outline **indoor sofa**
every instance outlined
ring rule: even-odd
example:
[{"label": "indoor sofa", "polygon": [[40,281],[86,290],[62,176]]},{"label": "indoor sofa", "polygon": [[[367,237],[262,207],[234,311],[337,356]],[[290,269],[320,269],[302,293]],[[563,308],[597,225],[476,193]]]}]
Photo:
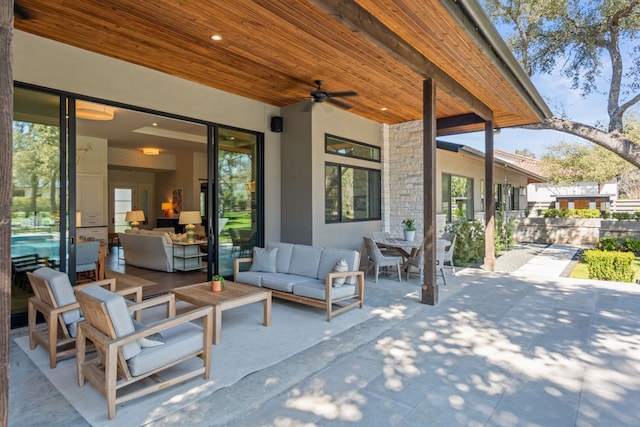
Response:
[{"label": "indoor sofa", "polygon": [[[173,259],[174,252],[173,243],[169,233],[164,230],[143,230],[128,230],[124,233],[119,233],[118,237],[124,253],[124,259],[126,264],[138,267],[168,272],[174,272]],[[196,251],[200,251],[197,246],[187,248]]]},{"label": "indoor sofa", "polygon": [[254,247],[253,258],[236,258],[234,266],[234,281],[272,290],[272,296],[325,309],[328,322],[335,315],[357,306],[363,308],[364,298],[364,273],[359,270],[361,253],[355,250],[323,248],[289,243],[276,242],[267,244],[266,248]]}]

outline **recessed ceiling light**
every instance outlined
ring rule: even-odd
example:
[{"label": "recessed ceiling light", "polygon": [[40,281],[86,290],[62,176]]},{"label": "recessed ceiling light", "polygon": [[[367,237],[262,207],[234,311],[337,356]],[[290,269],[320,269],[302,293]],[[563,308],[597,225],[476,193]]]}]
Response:
[{"label": "recessed ceiling light", "polygon": [[387,107],[383,107],[382,106],[381,111],[386,111],[389,109]]},{"label": "recessed ceiling light", "polygon": [[215,34],[211,36],[211,39],[215,41],[220,41],[222,40],[222,36],[218,35],[219,34]]},{"label": "recessed ceiling light", "polygon": [[153,125],[151,126],[157,126],[159,125],[155,122],[151,124]]}]

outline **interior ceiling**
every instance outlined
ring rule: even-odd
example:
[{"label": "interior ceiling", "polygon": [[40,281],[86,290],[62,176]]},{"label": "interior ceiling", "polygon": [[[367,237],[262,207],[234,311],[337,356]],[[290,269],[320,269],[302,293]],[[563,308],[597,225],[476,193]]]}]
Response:
[{"label": "interior ceiling", "polygon": [[[352,113],[383,123],[398,123],[422,118],[422,83],[426,75],[379,43],[380,37],[390,36],[401,39],[401,46],[408,46],[414,57],[423,57],[446,77],[493,111],[495,127],[506,127],[538,122],[544,114],[545,105],[535,105],[514,80],[478,40],[477,36],[465,30],[439,0],[359,0],[341,3],[357,10],[357,22],[345,22],[345,17],[326,10],[342,5],[337,0],[220,0],[207,2],[164,0],[73,0],[15,0],[28,16],[16,15],[14,28],[50,39],[160,71],[171,75],[276,106],[284,106],[307,100],[317,78],[324,80],[323,88],[329,92],[356,91],[358,96],[340,99],[350,105]],[[436,114],[439,119],[468,115],[475,112],[459,95],[437,87]],[[439,129],[439,135],[483,129],[484,123]],[[223,37],[219,42],[211,40],[213,33]],[[384,29],[371,36],[378,23]]]}]

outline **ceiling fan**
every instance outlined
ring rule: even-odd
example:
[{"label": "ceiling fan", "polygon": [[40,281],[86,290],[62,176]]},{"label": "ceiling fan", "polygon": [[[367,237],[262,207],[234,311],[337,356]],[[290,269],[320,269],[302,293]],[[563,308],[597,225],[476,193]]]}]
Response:
[{"label": "ceiling fan", "polygon": [[322,89],[323,80],[316,80],[313,82],[317,85],[316,89],[311,91],[310,93],[313,103],[321,103],[326,101],[347,110],[351,108],[351,106],[341,101],[340,101],[333,98],[342,97],[357,96],[357,93],[353,91],[333,92],[328,92]]}]

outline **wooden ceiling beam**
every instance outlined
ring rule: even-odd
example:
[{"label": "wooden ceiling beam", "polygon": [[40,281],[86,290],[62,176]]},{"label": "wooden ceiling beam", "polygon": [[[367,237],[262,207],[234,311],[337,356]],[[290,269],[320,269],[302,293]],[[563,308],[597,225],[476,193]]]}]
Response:
[{"label": "wooden ceiling beam", "polygon": [[475,124],[484,123],[485,120],[479,116],[473,113],[454,116],[444,117],[437,119],[437,127],[438,131],[442,131],[447,129],[454,128]]},{"label": "wooden ceiling beam", "polygon": [[486,105],[417,50],[384,25],[379,20],[353,1],[333,0],[310,0],[310,2],[356,32],[360,33],[365,39],[382,49],[390,55],[425,78],[432,78],[438,86],[460,102],[465,105],[485,121],[493,120],[493,111]]}]

